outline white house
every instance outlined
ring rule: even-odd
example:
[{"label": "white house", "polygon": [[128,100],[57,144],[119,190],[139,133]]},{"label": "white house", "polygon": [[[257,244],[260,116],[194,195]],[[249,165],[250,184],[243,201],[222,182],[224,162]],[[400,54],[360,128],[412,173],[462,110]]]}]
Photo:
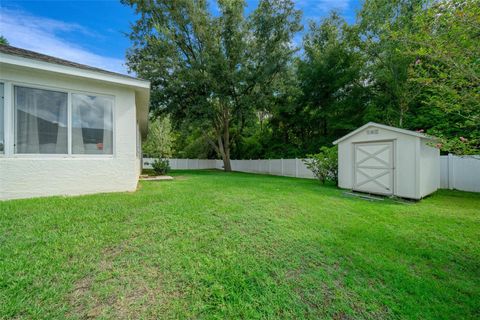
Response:
[{"label": "white house", "polygon": [[334,144],[338,144],[338,161],[339,187],[369,193],[385,195],[393,195],[405,198],[420,199],[434,192],[439,188],[440,178],[440,150],[430,145],[434,139],[421,133],[370,122],[334,142]]},{"label": "white house", "polygon": [[150,83],[147,81],[79,64],[30,51],[0,44],[0,92],[2,97],[0,105],[0,199],[9,199],[56,195],[73,195],[103,192],[132,191],[136,189],[141,167],[141,141],[147,134]]}]

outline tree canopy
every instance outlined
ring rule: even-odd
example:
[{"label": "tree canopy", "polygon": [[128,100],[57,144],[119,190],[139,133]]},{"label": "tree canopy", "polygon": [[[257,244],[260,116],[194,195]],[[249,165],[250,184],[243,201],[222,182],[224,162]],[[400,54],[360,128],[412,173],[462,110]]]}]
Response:
[{"label": "tree canopy", "polygon": [[243,136],[245,127],[255,116],[255,112],[274,91],[271,84],[279,74],[286,70],[295,50],[290,44],[293,34],[300,30],[299,14],[294,8],[293,1],[270,0],[261,2],[258,8],[247,17],[244,16],[245,2],[241,0],[224,0],[218,2],[220,13],[218,17],[209,13],[206,1],[148,1],[124,1],[135,7],[141,16],[130,35],[135,44],[128,56],[129,67],[141,76],[151,80],[154,92],[152,103],[152,111],[157,114],[168,112],[177,123],[190,123],[200,129],[206,140],[223,159],[225,170],[230,170],[230,152],[232,140]]},{"label": "tree canopy", "polygon": [[0,35],[0,44],[7,45],[9,45],[9,43],[7,39],[2,35]]},{"label": "tree canopy", "polygon": [[230,169],[230,158],[303,157],[329,145],[332,141],[369,121],[375,121],[412,130],[420,130],[440,137],[443,141],[439,146],[443,152],[478,153],[480,145],[480,7],[475,0],[365,0],[355,23],[349,24],[335,11],[320,21],[311,21],[301,43],[293,41],[301,28],[301,14],[290,0],[260,0],[257,8],[247,15],[245,0],[218,0],[219,14],[213,16],[206,0],[152,1],[123,0],[125,4],[134,7],[140,17],[130,32],[132,46],[128,53],[128,66],[140,76],[152,81],[151,113],[153,118],[167,114],[171,117],[176,137],[172,153],[177,156],[223,158],[226,171]]}]

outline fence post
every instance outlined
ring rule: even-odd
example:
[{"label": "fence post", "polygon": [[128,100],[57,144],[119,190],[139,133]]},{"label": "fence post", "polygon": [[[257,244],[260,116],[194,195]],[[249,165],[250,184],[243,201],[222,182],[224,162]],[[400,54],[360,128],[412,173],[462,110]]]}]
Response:
[{"label": "fence post", "polygon": [[295,177],[298,178],[298,160],[299,159],[295,158]]},{"label": "fence post", "polygon": [[284,162],[282,157],[281,160],[281,176],[284,176]]},{"label": "fence post", "polygon": [[453,155],[449,153],[448,156],[447,166],[448,170],[448,188],[450,189],[454,189],[455,187],[455,183],[454,166],[454,162],[455,160],[454,155]]}]

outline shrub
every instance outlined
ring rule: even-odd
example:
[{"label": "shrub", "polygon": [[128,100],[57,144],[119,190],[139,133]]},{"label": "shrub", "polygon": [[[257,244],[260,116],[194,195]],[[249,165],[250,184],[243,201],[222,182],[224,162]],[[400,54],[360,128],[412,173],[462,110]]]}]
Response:
[{"label": "shrub", "polygon": [[152,164],[152,168],[156,175],[163,175],[167,173],[170,169],[169,163],[168,159],[156,159]]},{"label": "shrub", "polygon": [[303,160],[309,170],[311,170],[314,174],[323,184],[327,181],[331,181],[337,183],[338,179],[338,150],[337,146],[329,148],[324,146],[325,147],[321,147],[320,152],[316,154],[307,155],[308,159]]}]

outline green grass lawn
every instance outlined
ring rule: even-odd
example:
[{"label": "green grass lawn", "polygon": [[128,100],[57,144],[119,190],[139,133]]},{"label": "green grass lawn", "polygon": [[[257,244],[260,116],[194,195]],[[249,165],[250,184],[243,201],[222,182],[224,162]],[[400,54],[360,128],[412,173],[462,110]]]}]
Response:
[{"label": "green grass lawn", "polygon": [[216,319],[457,319],[478,318],[480,314],[480,194],[442,190],[418,203],[402,204],[388,200],[373,202],[345,196],[342,191],[330,186],[325,187],[313,180],[211,171],[176,171],[174,181],[142,181],[137,192],[74,197],[58,197],[0,202],[0,318],[57,319],[71,318]]}]

